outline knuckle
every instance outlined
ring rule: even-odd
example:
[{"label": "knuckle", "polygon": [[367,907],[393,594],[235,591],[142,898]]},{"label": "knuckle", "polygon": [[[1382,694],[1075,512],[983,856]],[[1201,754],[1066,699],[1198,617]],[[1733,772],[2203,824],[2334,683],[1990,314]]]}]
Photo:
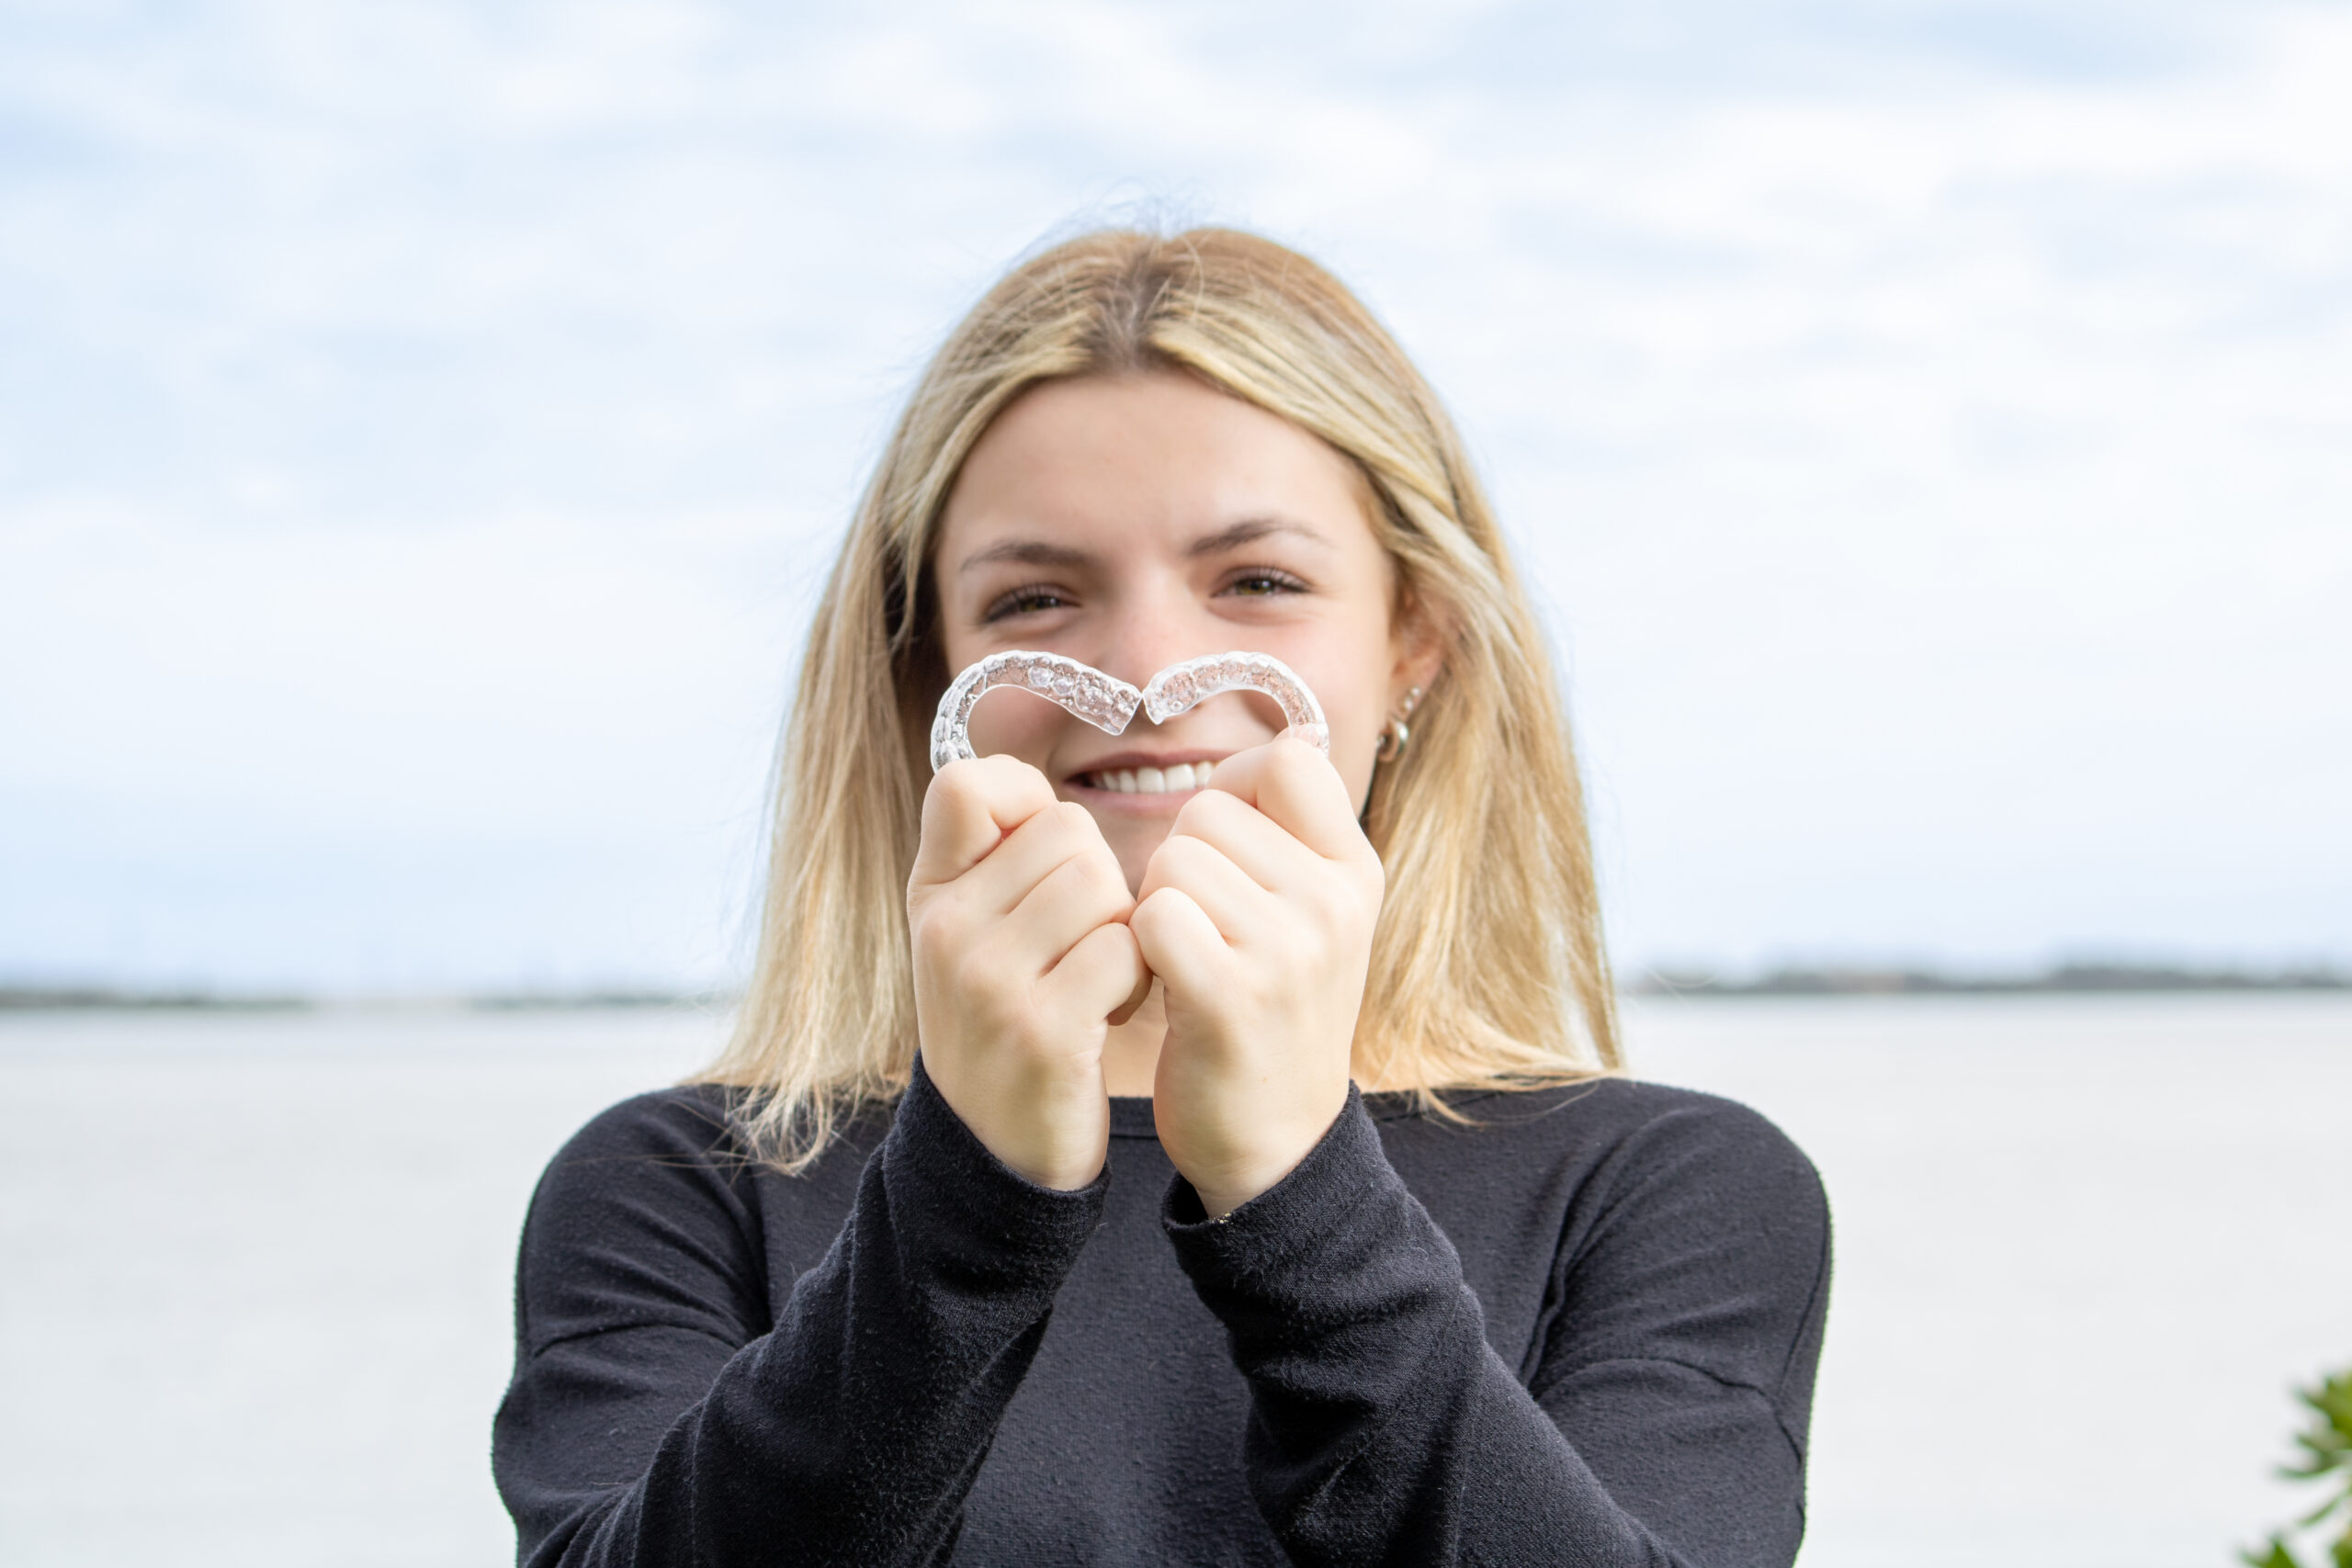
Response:
[{"label": "knuckle", "polygon": [[1331,922],[1332,929],[1341,936],[1346,945],[1351,948],[1368,940],[1376,921],[1377,902],[1350,897],[1340,899]]},{"label": "knuckle", "polygon": [[957,921],[952,900],[933,896],[910,910],[910,934],[912,944],[919,953],[935,953],[956,945]]},{"label": "knuckle", "polygon": [[982,791],[987,778],[986,766],[988,759],[966,759],[953,761],[935,774],[931,783],[930,793],[933,797],[948,803],[958,804],[976,798]]},{"label": "knuckle", "polygon": [[1329,875],[1317,875],[1306,883],[1302,893],[1315,913],[1317,925],[1327,927],[1348,918],[1357,902],[1352,890],[1343,878]]},{"label": "knuckle", "polygon": [[1090,897],[1113,908],[1126,905],[1129,896],[1125,875],[1115,861],[1106,852],[1099,855],[1088,855],[1080,863],[1080,874],[1083,886]]},{"label": "knuckle", "polygon": [[1180,882],[1197,876],[1204,863],[1204,853],[1209,848],[1198,838],[1171,836],[1155,857],[1155,866],[1161,874],[1163,882]]},{"label": "knuckle", "polygon": [[1173,913],[1182,896],[1176,888],[1161,886],[1138,904],[1130,923],[1140,922],[1157,928]]},{"label": "knuckle", "polygon": [[960,1002],[969,1013],[985,1021],[1000,1021],[1012,1013],[1012,990],[1007,980],[1007,966],[981,949],[974,946],[958,953],[951,968],[951,984]]},{"label": "knuckle", "polygon": [[960,931],[968,921],[971,899],[967,878],[961,879],[939,886],[931,890],[924,902],[924,919],[947,931]]},{"label": "knuckle", "polygon": [[938,776],[944,779],[957,770],[966,770],[956,781],[957,798],[979,808],[1000,807],[1011,811],[1035,800],[1044,782],[1033,767],[1010,756],[993,755],[954,762]]},{"label": "knuckle", "polygon": [[1026,840],[1047,851],[1067,856],[1076,852],[1085,843],[1085,827],[1071,815],[1085,818],[1084,808],[1069,802],[1057,802],[1031,818],[1019,830]]},{"label": "knuckle", "polygon": [[1222,790],[1209,789],[1196,791],[1179,810],[1175,821],[1180,826],[1189,821],[1198,822],[1213,818],[1228,805],[1240,805],[1238,797]]}]

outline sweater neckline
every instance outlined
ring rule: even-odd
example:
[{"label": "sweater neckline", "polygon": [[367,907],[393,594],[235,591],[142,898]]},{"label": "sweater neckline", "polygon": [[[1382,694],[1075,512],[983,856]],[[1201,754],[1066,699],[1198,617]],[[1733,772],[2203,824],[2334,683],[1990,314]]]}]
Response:
[{"label": "sweater neckline", "polygon": [[[1151,1097],[1146,1096],[1109,1096],[1110,1134],[1114,1137],[1158,1140]],[[1366,1112],[1374,1121],[1385,1122],[1411,1119],[1421,1114],[1420,1107],[1410,1091],[1383,1091],[1361,1096]],[[1487,1098],[1498,1091],[1483,1090],[1447,1095],[1449,1104],[1459,1106]]]}]

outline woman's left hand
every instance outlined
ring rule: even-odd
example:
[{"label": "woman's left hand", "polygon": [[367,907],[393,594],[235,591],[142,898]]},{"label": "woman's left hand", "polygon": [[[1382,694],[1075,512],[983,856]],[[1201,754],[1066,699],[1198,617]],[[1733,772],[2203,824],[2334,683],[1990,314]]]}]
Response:
[{"label": "woman's left hand", "polygon": [[1183,808],[1149,863],[1128,925],[1164,991],[1167,1028],[1157,1067],[1154,1110],[1162,1145],[1212,1217],[1220,1217],[1282,1180],[1321,1139],[1346,1103],[1352,1042],[1385,879],[1380,859],[1362,831],[1343,781],[1323,754],[1297,739],[1281,739],[1227,759]]}]

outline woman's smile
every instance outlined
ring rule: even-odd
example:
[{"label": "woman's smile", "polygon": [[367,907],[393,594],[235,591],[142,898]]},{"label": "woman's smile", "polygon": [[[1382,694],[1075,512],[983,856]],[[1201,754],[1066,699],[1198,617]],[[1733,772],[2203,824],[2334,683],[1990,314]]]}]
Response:
[{"label": "woman's smile", "polygon": [[[1174,801],[1205,784],[1224,754],[1194,750],[1154,754],[1130,752],[1105,759],[1065,780],[1063,788],[1081,792],[1088,797],[1106,795],[1144,797],[1128,805],[1141,807],[1162,801]],[[1089,797],[1082,802],[1091,807],[1097,803]]]}]

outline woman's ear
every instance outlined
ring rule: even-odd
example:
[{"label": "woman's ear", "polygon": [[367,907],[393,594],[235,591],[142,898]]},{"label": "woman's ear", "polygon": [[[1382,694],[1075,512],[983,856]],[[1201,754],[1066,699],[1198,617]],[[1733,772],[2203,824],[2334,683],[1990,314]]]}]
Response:
[{"label": "woman's ear", "polygon": [[1449,623],[1439,610],[1420,595],[1408,592],[1401,596],[1392,625],[1391,643],[1396,655],[1389,683],[1389,711],[1396,711],[1415,688],[1424,694],[1435,683],[1449,641]]}]

